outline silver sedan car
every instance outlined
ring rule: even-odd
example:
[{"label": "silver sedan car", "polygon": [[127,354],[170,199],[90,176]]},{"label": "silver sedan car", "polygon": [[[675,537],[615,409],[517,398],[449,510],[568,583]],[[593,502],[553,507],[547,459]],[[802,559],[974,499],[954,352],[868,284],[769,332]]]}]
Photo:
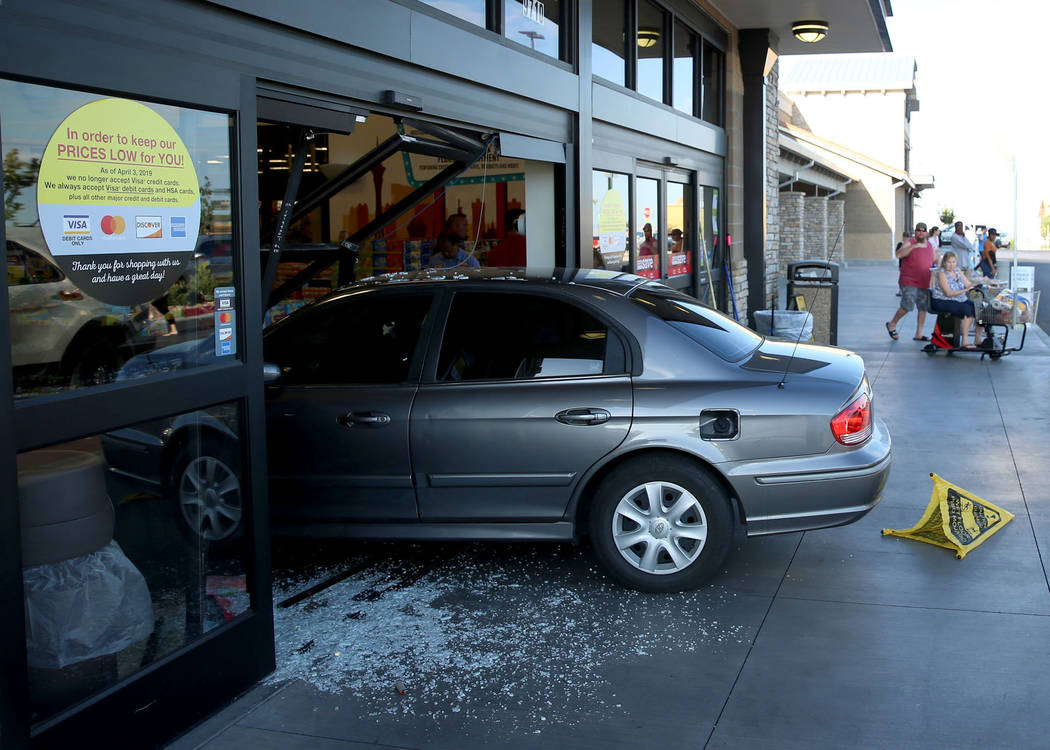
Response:
[{"label": "silver sedan car", "polygon": [[[697,587],[720,569],[739,530],[750,536],[842,525],[860,518],[877,504],[891,464],[890,436],[876,416],[862,358],[844,349],[766,339],[682,293],[640,277],[613,271],[442,270],[381,277],[347,287],[275,324],[264,335],[268,400],[268,454],[272,527],[278,533],[380,538],[490,540],[570,540],[587,534],[607,574],[629,587],[658,593]],[[172,496],[193,531],[216,542],[235,537],[241,520],[239,488],[231,490],[237,452],[222,447],[226,437],[219,431],[198,443],[213,451],[215,465],[193,461],[200,476],[172,478]]]}]

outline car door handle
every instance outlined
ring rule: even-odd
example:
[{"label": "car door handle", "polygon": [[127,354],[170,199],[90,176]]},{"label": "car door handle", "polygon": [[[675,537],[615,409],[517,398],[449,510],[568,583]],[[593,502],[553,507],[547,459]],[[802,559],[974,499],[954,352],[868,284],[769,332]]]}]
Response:
[{"label": "car door handle", "polygon": [[376,412],[349,412],[337,417],[337,422],[344,427],[362,426],[373,427],[379,427],[388,425],[392,420],[388,414]]},{"label": "car door handle", "polygon": [[610,413],[604,409],[590,408],[574,408],[561,411],[555,415],[558,422],[569,425],[595,425],[602,424],[608,421],[611,417]]}]

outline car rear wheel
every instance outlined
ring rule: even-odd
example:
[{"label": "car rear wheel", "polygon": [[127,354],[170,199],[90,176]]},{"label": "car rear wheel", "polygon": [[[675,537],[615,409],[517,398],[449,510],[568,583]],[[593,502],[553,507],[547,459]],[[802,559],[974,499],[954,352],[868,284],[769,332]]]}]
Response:
[{"label": "car rear wheel", "polygon": [[218,550],[230,545],[242,536],[244,523],[243,493],[238,468],[240,463],[236,447],[229,442],[212,436],[204,436],[199,439],[191,440],[179,450],[173,463],[169,483],[169,494],[180,529],[194,542],[207,542]]},{"label": "car rear wheel", "polygon": [[670,456],[633,459],[614,469],[600,484],[590,514],[590,533],[595,553],[609,574],[625,586],[649,592],[668,592],[692,589],[706,582],[721,566],[730,551],[733,529],[732,512],[725,491],[705,469],[687,460]]}]

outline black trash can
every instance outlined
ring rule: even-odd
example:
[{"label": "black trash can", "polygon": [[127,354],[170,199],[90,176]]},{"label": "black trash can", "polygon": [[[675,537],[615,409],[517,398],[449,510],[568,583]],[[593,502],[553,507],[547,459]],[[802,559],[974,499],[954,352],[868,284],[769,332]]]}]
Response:
[{"label": "black trash can", "polygon": [[815,343],[837,345],[839,267],[837,263],[818,260],[805,260],[787,264],[787,283],[788,305],[790,309],[807,309],[813,316],[813,339]]}]

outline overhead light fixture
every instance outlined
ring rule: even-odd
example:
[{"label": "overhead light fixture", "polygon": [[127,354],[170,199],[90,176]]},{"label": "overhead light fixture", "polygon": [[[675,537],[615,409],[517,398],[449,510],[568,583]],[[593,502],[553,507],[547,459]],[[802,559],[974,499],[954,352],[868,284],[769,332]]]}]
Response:
[{"label": "overhead light fixture", "polygon": [[637,36],[637,45],[641,48],[650,48],[658,43],[660,36],[660,32],[657,28],[649,27],[640,27]]},{"label": "overhead light fixture", "polygon": [[829,25],[826,21],[814,20],[803,20],[792,23],[792,31],[795,37],[800,41],[806,43],[814,43],[819,42],[825,38],[829,31]]}]

